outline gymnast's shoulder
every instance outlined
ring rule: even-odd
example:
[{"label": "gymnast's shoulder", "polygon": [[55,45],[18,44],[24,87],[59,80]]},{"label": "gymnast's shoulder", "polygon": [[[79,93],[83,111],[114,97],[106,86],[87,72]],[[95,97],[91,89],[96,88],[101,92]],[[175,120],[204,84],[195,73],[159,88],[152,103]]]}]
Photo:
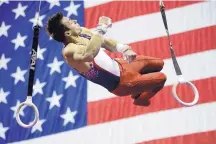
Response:
[{"label": "gymnast's shoulder", "polygon": [[72,54],[78,52],[83,51],[84,48],[85,50],[85,46],[81,45],[79,45],[72,43],[70,43],[68,44],[63,48],[62,53],[64,56],[65,56],[69,54],[70,55],[74,55]]},{"label": "gymnast's shoulder", "polygon": [[85,34],[92,36],[93,34],[92,30],[85,27],[81,27],[82,31],[82,32],[80,33]]}]

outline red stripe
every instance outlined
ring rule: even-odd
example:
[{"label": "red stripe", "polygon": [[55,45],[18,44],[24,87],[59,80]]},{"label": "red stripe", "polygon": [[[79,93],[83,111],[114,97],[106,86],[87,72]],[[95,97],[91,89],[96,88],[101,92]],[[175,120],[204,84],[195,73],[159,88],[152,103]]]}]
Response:
[{"label": "red stripe", "polygon": [[[96,24],[97,25],[99,17],[102,16],[107,16],[113,19],[111,20],[114,22],[118,21],[137,16],[148,14],[152,13],[159,12],[159,2],[157,1],[114,1],[112,2],[111,2],[88,8],[85,9],[85,26],[89,28],[93,28]],[[166,10],[184,6],[196,3],[198,3],[198,1],[174,1],[176,2],[170,1],[164,1],[164,5],[166,6]]]},{"label": "red stripe", "polygon": [[[117,97],[88,103],[88,125],[96,124],[126,118],[138,115],[145,114],[158,111],[181,107],[181,105],[177,103],[175,99],[173,97],[171,91],[172,86],[168,86],[163,89],[154,97],[153,97],[151,101],[153,103],[148,107],[142,107],[136,106],[131,103],[133,103],[132,99],[128,96],[124,97]],[[201,103],[205,103],[213,101],[216,101],[216,89],[214,88],[216,84],[216,77],[212,77],[212,78],[200,80],[193,82],[196,86],[199,91],[200,95],[199,104]],[[192,89],[184,85],[180,85],[177,90],[178,93],[184,101],[191,101],[193,98],[193,94]]]},{"label": "red stripe", "polygon": [[[171,36],[171,40],[176,56],[182,56],[188,54],[190,54],[207,50],[214,49],[216,48],[216,39],[215,41],[216,33],[216,26],[210,26],[212,27],[201,28],[203,29],[198,29],[177,34]],[[167,36],[162,37],[138,42],[130,44],[130,45],[133,49],[139,55],[145,55],[157,57],[165,59],[166,58],[170,58],[170,53]],[[117,53],[111,53],[107,51],[106,51],[112,58],[117,57],[121,57],[121,54]]]},{"label": "red stripe", "polygon": [[216,131],[211,131],[207,132],[199,133],[188,135],[174,137],[163,139],[156,140],[152,141],[139,143],[140,144],[214,144],[216,141]]}]

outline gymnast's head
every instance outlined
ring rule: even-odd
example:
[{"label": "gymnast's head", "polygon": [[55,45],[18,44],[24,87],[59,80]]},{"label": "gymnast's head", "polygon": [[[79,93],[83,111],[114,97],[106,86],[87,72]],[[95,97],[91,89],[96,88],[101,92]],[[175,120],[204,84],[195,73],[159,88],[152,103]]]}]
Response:
[{"label": "gymnast's head", "polygon": [[70,37],[77,36],[81,33],[81,29],[82,30],[80,26],[77,22],[76,20],[73,20],[67,17],[63,16],[64,15],[60,12],[57,13],[53,15],[49,18],[47,23],[47,27],[46,29],[50,36],[55,40],[62,43],[66,42],[72,38]]}]

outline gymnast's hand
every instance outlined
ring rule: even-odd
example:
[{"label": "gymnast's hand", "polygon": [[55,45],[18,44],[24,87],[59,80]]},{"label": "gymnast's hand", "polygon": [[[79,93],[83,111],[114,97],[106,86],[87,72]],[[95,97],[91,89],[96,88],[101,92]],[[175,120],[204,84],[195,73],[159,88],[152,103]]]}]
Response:
[{"label": "gymnast's hand", "polygon": [[112,21],[109,17],[103,16],[102,15],[99,19],[98,26],[97,24],[96,31],[97,31],[101,33],[103,35],[108,31],[106,30],[112,26]]},{"label": "gymnast's hand", "polygon": [[136,53],[130,48],[128,49],[122,53],[123,55],[123,59],[128,61],[128,63],[129,63],[135,60],[136,58]]},{"label": "gymnast's hand", "polygon": [[109,17],[103,16],[102,15],[99,19],[98,25],[106,25],[107,28],[111,28],[112,26],[112,21]]}]

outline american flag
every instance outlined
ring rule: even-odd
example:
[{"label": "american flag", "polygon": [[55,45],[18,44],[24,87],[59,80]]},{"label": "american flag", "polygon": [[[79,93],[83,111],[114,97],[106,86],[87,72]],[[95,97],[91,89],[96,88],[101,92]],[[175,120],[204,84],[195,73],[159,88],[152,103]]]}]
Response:
[{"label": "american flag", "polygon": [[[0,120],[0,143],[37,144],[84,144],[88,143],[97,144],[130,144],[134,143],[145,144],[214,144],[216,140],[216,48],[216,1],[168,1],[164,2],[171,39],[179,64],[186,79],[194,83],[199,91],[200,97],[198,104],[192,107],[184,107],[175,101],[171,92],[172,86],[177,80],[170,55],[166,32],[162,20],[159,7],[159,1],[112,1],[108,0],[70,1],[47,0],[42,2],[39,18],[40,32],[33,95],[33,101],[38,108],[40,115],[38,123],[32,128],[26,129],[19,126],[15,119],[15,112],[18,105],[26,99],[30,61],[30,55],[33,33],[32,27],[36,24],[36,20],[39,1],[14,1],[0,0],[0,7]],[[80,24],[91,29],[95,27],[100,16],[109,16],[114,24],[105,36],[130,45],[138,55],[144,55],[158,57],[164,59],[165,63],[163,71],[168,77],[165,87],[152,99],[150,107],[140,107],[133,105],[131,97],[119,97],[112,94],[102,87],[86,80],[65,63],[61,55],[62,44],[55,42],[45,33],[46,22],[49,17],[58,11],[62,11],[64,15],[73,19],[77,19]],[[193,99],[193,93],[191,89],[183,85],[178,87],[178,92],[182,99],[189,102]],[[21,119],[27,123],[33,119],[32,109],[27,107],[21,114]],[[120,57],[120,53],[112,53],[105,51],[112,57]]]}]

